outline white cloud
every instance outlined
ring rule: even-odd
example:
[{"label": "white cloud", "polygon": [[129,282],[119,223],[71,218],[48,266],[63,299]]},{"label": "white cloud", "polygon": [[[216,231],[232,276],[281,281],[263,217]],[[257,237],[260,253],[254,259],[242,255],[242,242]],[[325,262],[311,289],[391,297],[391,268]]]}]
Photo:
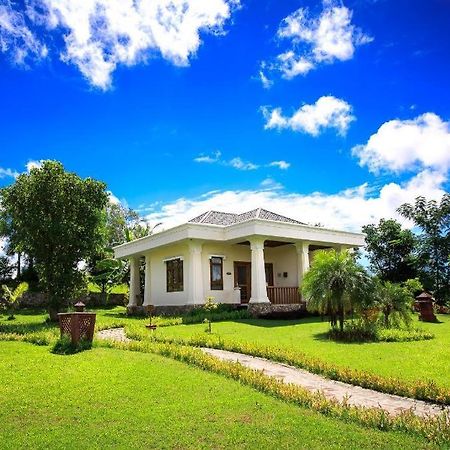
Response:
[{"label": "white cloud", "polygon": [[257,164],[253,162],[244,160],[244,159],[238,156],[228,160],[222,158],[222,154],[220,151],[216,151],[210,154],[201,154],[193,159],[198,163],[215,164],[219,164],[223,166],[227,166],[239,170],[247,171],[250,170],[256,170],[262,167],[275,167],[282,170],[285,170],[289,168],[291,164],[288,162],[283,160],[277,161],[273,161],[263,165]]},{"label": "white cloud", "polygon": [[266,120],[265,129],[288,129],[309,134],[315,136],[319,135],[325,128],[333,128],[337,130],[340,135],[345,135],[351,122],[356,119],[352,114],[352,109],[351,105],[341,99],[336,98],[332,96],[322,96],[313,104],[306,104],[301,107],[290,117],[283,116],[281,108],[277,108],[271,109],[267,107],[261,109]]},{"label": "white cloud", "polygon": [[21,2],[14,2],[3,0],[0,6],[0,51],[10,53],[16,62],[23,63],[29,55],[39,58],[47,56],[48,48],[36,38],[29,25],[38,28],[39,36],[51,43],[62,36],[65,46],[59,56],[63,61],[75,65],[92,85],[104,90],[111,86],[113,73],[119,65],[131,66],[142,63],[153,57],[161,57],[177,66],[188,66],[190,58],[195,55],[201,44],[201,33],[224,34],[224,25],[239,6],[239,0],[97,0],[27,0],[24,8]]},{"label": "white cloud", "polygon": [[227,164],[236,169],[245,171],[248,170],[255,170],[259,168],[259,166],[258,165],[251,162],[242,160],[240,157],[236,157],[232,159],[227,163]]},{"label": "white cloud", "polygon": [[111,84],[111,75],[119,64],[131,66],[144,61],[156,54],[178,66],[187,66],[192,55],[196,53],[201,43],[200,32],[222,34],[225,21],[230,18],[232,11],[238,4],[238,0],[210,0],[206,1],[190,0],[145,0],[137,2],[133,0],[41,0],[47,7],[47,25],[52,29],[60,28],[64,30],[65,52],[61,55],[64,61],[75,64],[92,85],[106,90]]},{"label": "white cloud", "polygon": [[295,52],[291,50],[277,56],[277,63],[271,66],[272,68],[276,68],[282,72],[284,78],[291,79],[299,75],[306,75],[310,71],[315,68],[315,64],[310,60],[303,56],[299,56],[294,53]]},{"label": "white cloud", "polygon": [[260,185],[262,189],[267,190],[278,190],[283,189],[283,185],[275,180],[271,177],[267,177],[262,181]]},{"label": "white cloud", "polygon": [[352,24],[353,11],[333,0],[323,0],[323,11],[317,17],[312,17],[308,8],[300,8],[282,20],[277,33],[278,38],[289,41],[290,49],[278,55],[273,63],[267,64],[271,69],[280,71],[284,78],[291,79],[299,75],[305,75],[319,65],[325,63],[329,64],[338,61],[344,61],[353,58],[357,46],[369,43],[374,39],[363,33],[361,29]]},{"label": "white cloud", "polygon": [[[429,170],[424,170],[408,181],[402,184],[394,183],[386,184],[376,191],[366,184],[352,188],[333,194],[328,194],[317,192],[309,194],[289,193],[279,189],[270,189],[271,181],[268,180],[257,190],[214,191],[194,199],[181,198],[171,203],[164,204],[145,218],[152,223],[163,222],[165,229],[180,224],[210,209],[240,213],[259,207],[264,207],[275,212],[294,218],[307,223],[320,223],[327,227],[357,231],[361,230],[362,225],[378,222],[379,218],[390,217],[399,218],[395,210],[404,202],[413,202],[418,195],[423,195],[429,199],[440,199],[445,192],[442,186],[446,181],[446,177],[440,173]],[[401,220],[405,225],[412,226],[407,221]]]},{"label": "white cloud", "polygon": [[0,179],[3,178],[9,177],[13,178],[17,178],[19,176],[19,172],[9,168],[1,168],[0,166]]},{"label": "white cloud", "polygon": [[277,167],[282,170],[287,170],[291,165],[290,163],[283,160],[278,160],[280,161],[272,161],[272,162],[268,164],[268,166],[273,167]]},{"label": "white cloud", "polygon": [[259,78],[262,84],[265,89],[269,89],[273,84],[273,81],[268,78],[265,74],[263,70],[263,68],[261,68],[261,70],[259,72]]},{"label": "white cloud", "polygon": [[4,0],[0,6],[0,52],[8,54],[11,56],[13,63],[20,65],[26,65],[27,59],[41,59],[46,57],[48,52],[47,48],[33,33],[27,24],[24,13],[14,10],[11,0]]},{"label": "white cloud", "polygon": [[116,205],[121,205],[122,203],[120,199],[115,195],[114,194],[113,192],[108,190],[107,192],[108,196],[109,203]]},{"label": "white cloud", "polygon": [[411,120],[392,120],[385,123],[371,136],[366,144],[355,146],[352,150],[353,155],[359,158],[361,166],[367,166],[371,171],[376,173],[383,169],[398,172],[413,169],[417,166],[446,172],[450,167],[450,122],[446,122],[434,113],[425,113]]},{"label": "white cloud", "polygon": [[26,165],[26,169],[29,173],[32,169],[41,167],[44,161],[45,160],[29,160]]},{"label": "white cloud", "polygon": [[214,163],[219,162],[221,157],[221,153],[220,151],[216,151],[211,154],[212,155],[207,155],[203,154],[198,156],[199,157],[194,158],[194,161],[200,163],[207,163],[211,164]]}]

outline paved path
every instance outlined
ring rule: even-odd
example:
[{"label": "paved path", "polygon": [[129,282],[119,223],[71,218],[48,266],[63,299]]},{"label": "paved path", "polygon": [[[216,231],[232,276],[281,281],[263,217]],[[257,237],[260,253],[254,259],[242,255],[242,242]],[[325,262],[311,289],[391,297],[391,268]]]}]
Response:
[{"label": "paved path", "polygon": [[103,340],[112,340],[122,342],[131,342],[131,338],[130,340],[126,335],[124,328],[109,328],[111,329],[106,329],[98,332],[97,334],[97,338]]},{"label": "paved path", "polygon": [[[307,389],[313,392],[320,391],[329,399],[336,399],[342,402],[347,396],[349,404],[367,407],[381,407],[392,415],[396,415],[402,411],[412,409],[416,415],[421,416],[436,415],[443,411],[442,407],[421,401],[394,395],[386,394],[376,391],[328,379],[310,372],[280,363],[273,362],[266,359],[222,350],[206,348],[202,348],[202,351],[219,359],[229,361],[236,361],[245,366],[252,369],[262,371],[265,375],[276,378],[286,383],[291,383]],[[450,408],[446,409],[450,412]]]},{"label": "paved path", "polygon": [[[419,416],[437,415],[445,408],[421,401],[380,392],[328,379],[301,369],[262,358],[217,349],[201,348],[203,352],[225,361],[236,361],[248,368],[261,371],[267,376],[274,377],[286,383],[291,383],[307,389],[313,392],[320,391],[328,398],[343,401],[346,397],[349,404],[366,407],[380,407],[393,415],[410,409]],[[125,333],[124,328],[114,328],[101,331],[96,334],[99,339],[109,339],[124,342],[130,342]],[[450,407],[446,408],[450,414]]]}]

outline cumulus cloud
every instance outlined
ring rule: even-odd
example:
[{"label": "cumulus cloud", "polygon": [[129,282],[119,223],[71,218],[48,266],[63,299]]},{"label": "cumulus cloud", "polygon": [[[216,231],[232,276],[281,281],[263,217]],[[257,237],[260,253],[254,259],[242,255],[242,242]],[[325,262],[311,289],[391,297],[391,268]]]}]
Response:
[{"label": "cumulus cloud", "polygon": [[313,104],[306,104],[302,106],[289,117],[283,115],[281,108],[277,108],[271,109],[265,106],[261,109],[266,120],[265,129],[290,129],[294,131],[306,133],[316,137],[324,130],[328,128],[333,128],[337,130],[338,134],[345,135],[351,122],[356,119],[352,114],[352,106],[343,100],[332,96],[322,96]]},{"label": "cumulus cloud", "polygon": [[278,38],[289,42],[290,48],[277,56],[271,64],[263,63],[273,70],[280,71],[284,78],[291,79],[299,75],[305,75],[321,64],[328,64],[338,61],[345,61],[353,58],[357,46],[369,43],[374,39],[364,33],[361,29],[352,24],[353,11],[336,1],[324,0],[322,12],[317,16],[312,16],[308,8],[300,8],[282,20],[277,33]]},{"label": "cumulus cloud", "polygon": [[26,165],[26,169],[29,173],[32,169],[39,168],[41,167],[44,161],[45,160],[29,160]]},{"label": "cumulus cloud", "polygon": [[[224,34],[224,23],[230,18],[232,13],[239,5],[239,0],[144,0],[137,2],[132,0],[29,0],[29,7],[22,11],[14,11],[9,1],[0,11],[0,27],[3,31],[0,42],[5,51],[11,47],[14,52],[24,47],[31,49],[35,47],[34,38],[25,24],[25,18],[34,22],[49,34],[54,33],[62,34],[66,47],[60,55],[61,59],[76,66],[92,85],[102,89],[108,89],[111,85],[112,74],[119,65],[131,66],[159,56],[177,66],[187,66],[191,57],[197,52],[201,43],[200,33]],[[8,21],[1,19],[7,15],[3,11],[7,11]]]},{"label": "cumulus cloud", "polygon": [[169,203],[162,205],[146,216],[146,220],[152,223],[163,222],[165,229],[180,224],[208,210],[219,210],[239,213],[259,207],[264,207],[275,212],[312,224],[320,223],[327,227],[355,231],[360,231],[363,225],[377,222],[381,218],[391,217],[400,219],[406,226],[413,226],[397,216],[396,210],[402,203],[414,201],[416,196],[423,195],[430,199],[440,199],[445,192],[442,186],[448,180],[442,173],[429,170],[424,170],[405,183],[389,183],[376,190],[367,183],[332,194],[317,192],[305,194],[280,190],[280,185],[273,189],[274,180],[266,179],[258,190],[243,190],[213,191],[197,198],[181,198]]},{"label": "cumulus cloud", "polygon": [[7,178],[11,177],[12,178],[16,178],[19,176],[19,172],[9,168],[4,168],[0,167],[0,179],[3,178]]},{"label": "cumulus cloud", "polygon": [[376,173],[382,170],[397,172],[413,169],[417,167],[424,168],[429,168],[443,172],[447,172],[450,167],[450,122],[446,122],[434,113],[425,113],[411,120],[392,120],[385,123],[371,136],[366,144],[355,146],[352,150],[353,155],[360,159],[360,166],[367,166],[369,170]]},{"label": "cumulus cloud", "polygon": [[41,42],[30,29],[27,23],[25,14],[15,10],[10,0],[4,0],[0,6],[0,52],[10,55],[14,64],[21,65],[26,65],[28,59],[41,59],[46,57],[48,52],[46,45]]}]

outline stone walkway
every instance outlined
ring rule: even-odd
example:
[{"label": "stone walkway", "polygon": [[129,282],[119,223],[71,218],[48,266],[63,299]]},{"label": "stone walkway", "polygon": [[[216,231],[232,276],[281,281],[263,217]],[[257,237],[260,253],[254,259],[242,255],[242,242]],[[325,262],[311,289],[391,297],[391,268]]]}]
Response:
[{"label": "stone walkway", "polygon": [[[422,417],[436,415],[441,413],[445,408],[450,414],[450,408],[431,404],[426,402],[384,393],[332,380],[295,367],[271,361],[263,358],[255,357],[244,354],[209,348],[201,348],[202,351],[214,357],[227,361],[238,362],[244,366],[254,370],[262,371],[266,375],[285,382],[300,386],[313,392],[320,391],[324,394],[326,398],[342,401],[346,398],[349,404],[357,406],[381,408],[394,416],[402,411],[411,410],[417,415]],[[114,340],[122,342],[130,342],[125,333],[124,328],[105,329],[97,333],[97,338]]]},{"label": "stone walkway", "polygon": [[[320,391],[324,394],[326,398],[342,401],[346,398],[349,404],[359,406],[381,408],[393,415],[398,414],[402,411],[411,410],[417,415],[422,417],[441,413],[445,408],[418,400],[388,394],[328,379],[301,369],[280,363],[273,362],[267,359],[216,349],[202,348],[202,351],[219,359],[229,361],[236,361],[248,368],[261,371],[268,376],[276,378],[284,382],[300,386],[313,392]],[[445,409],[450,412],[450,407]]]},{"label": "stone walkway", "polygon": [[126,336],[124,328],[109,328],[111,329],[106,329],[98,332],[96,336],[98,339],[105,340],[112,340],[122,342],[131,342],[131,339],[130,339]]}]

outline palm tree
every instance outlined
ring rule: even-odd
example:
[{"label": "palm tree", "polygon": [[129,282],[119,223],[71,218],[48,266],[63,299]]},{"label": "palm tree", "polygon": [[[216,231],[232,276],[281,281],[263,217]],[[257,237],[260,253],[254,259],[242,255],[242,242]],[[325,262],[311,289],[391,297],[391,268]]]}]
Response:
[{"label": "palm tree", "polygon": [[18,302],[23,295],[28,289],[28,283],[22,282],[13,290],[8,287],[9,286],[4,285],[2,286],[3,290],[3,295],[6,307],[9,313],[8,321],[15,319],[14,312],[16,306]]},{"label": "palm tree", "polygon": [[408,287],[389,282],[386,282],[379,285],[376,296],[377,296],[377,305],[383,315],[384,326],[388,328],[392,325],[398,325],[403,322],[404,324],[408,326],[412,319],[412,311],[411,307],[414,299]]},{"label": "palm tree", "polygon": [[302,287],[302,293],[308,301],[308,310],[312,311],[316,311],[322,314],[328,315],[332,327],[336,327],[338,323],[341,331],[343,331],[346,311],[349,311],[353,306],[364,298],[367,298],[367,293],[370,283],[370,278],[362,266],[356,263],[355,258],[346,252],[339,253],[332,251],[321,251],[316,254],[310,269],[305,276]]}]

